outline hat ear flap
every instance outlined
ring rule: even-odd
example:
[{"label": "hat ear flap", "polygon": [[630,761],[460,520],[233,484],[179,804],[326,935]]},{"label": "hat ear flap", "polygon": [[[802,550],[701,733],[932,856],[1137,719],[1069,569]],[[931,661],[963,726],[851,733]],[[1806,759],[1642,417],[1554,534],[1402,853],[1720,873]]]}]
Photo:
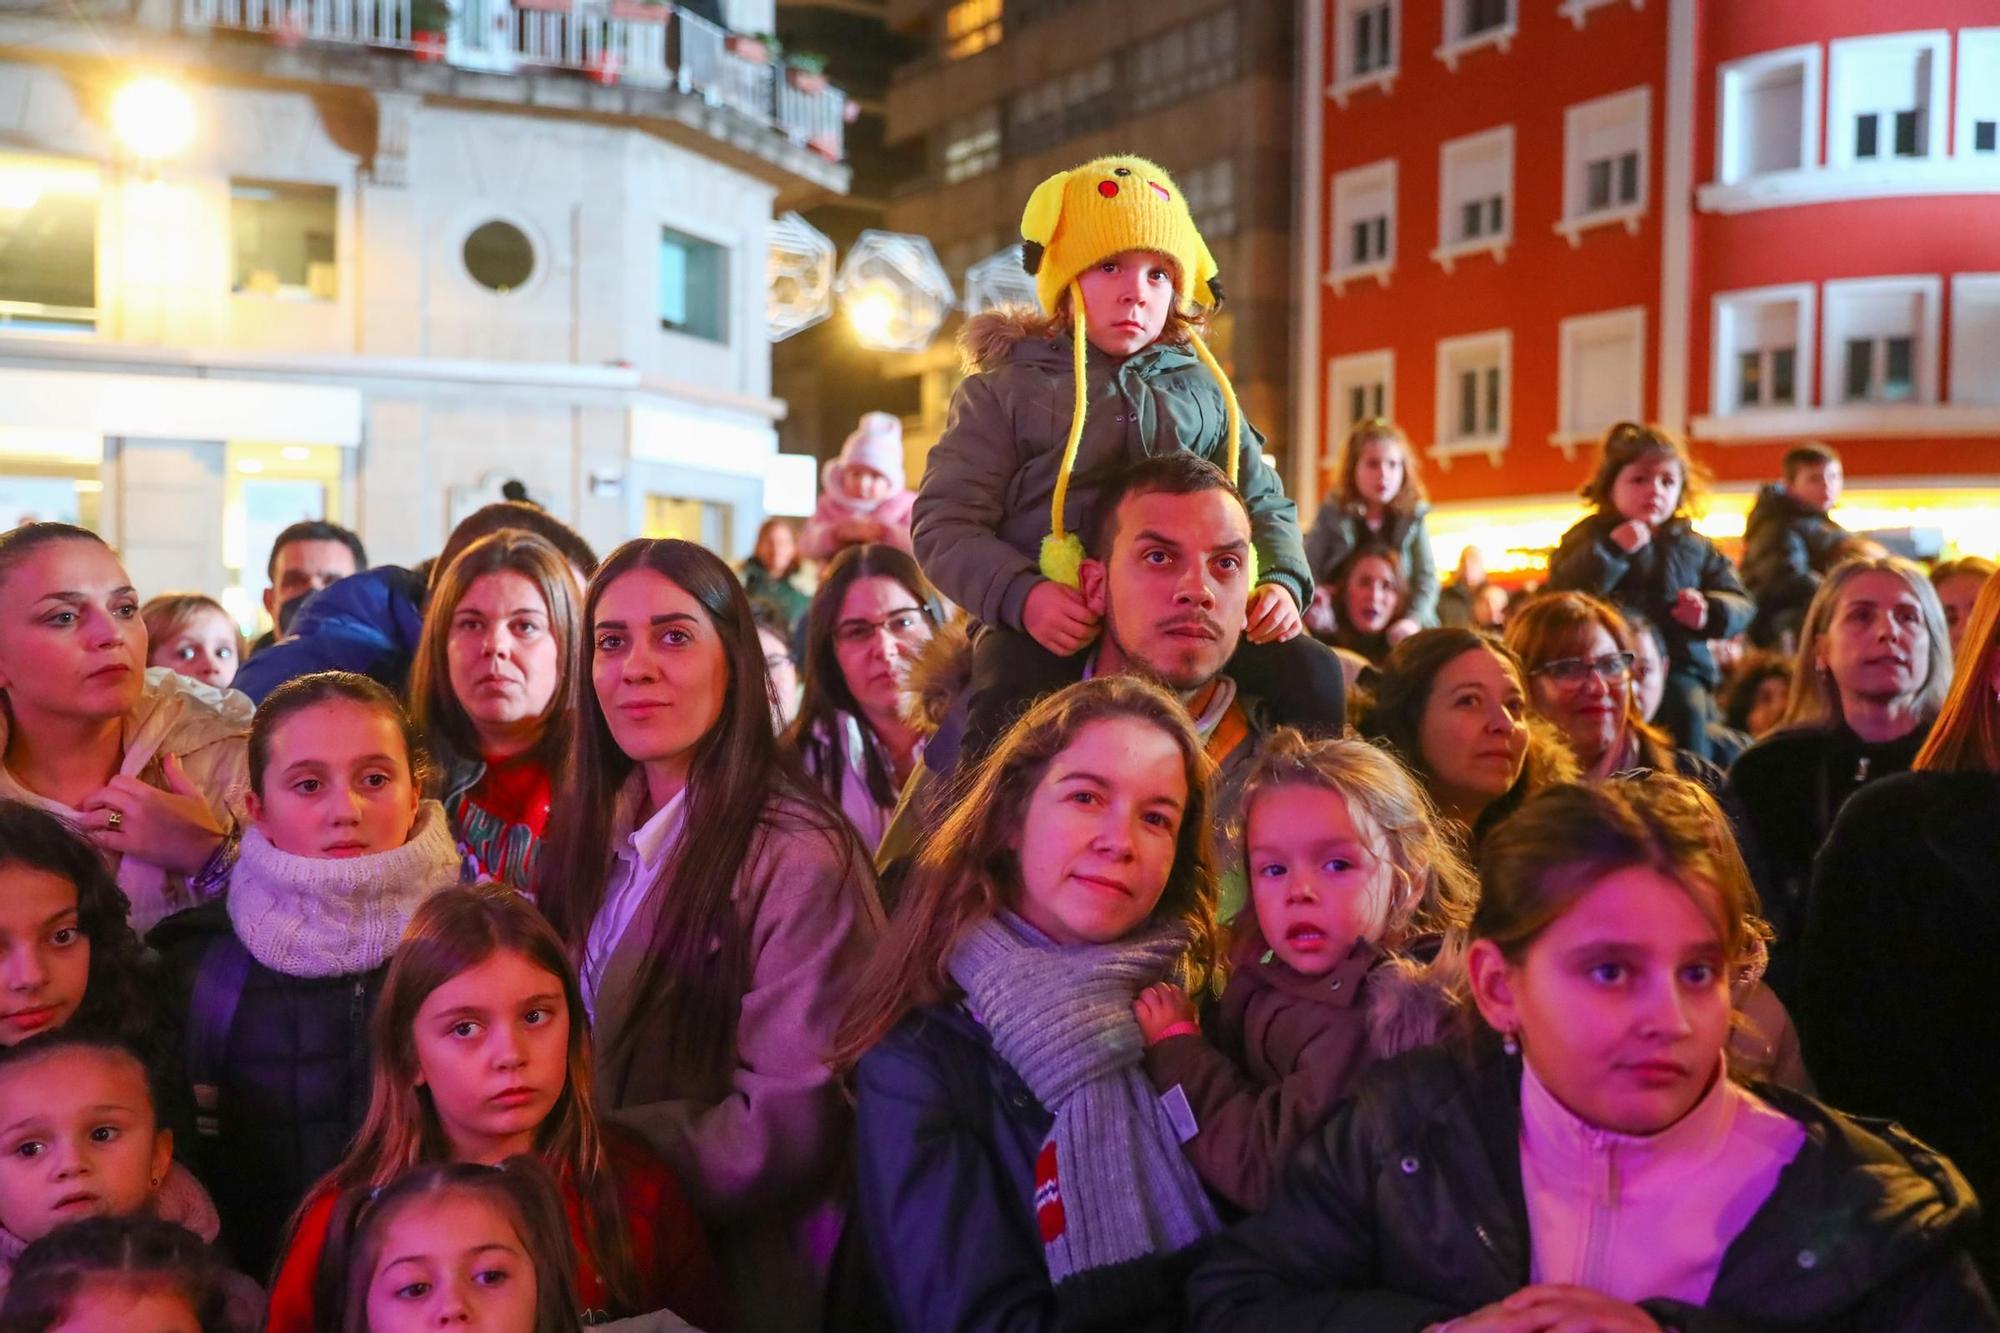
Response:
[{"label": "hat ear flap", "polygon": [[1193,298],[1197,304],[1210,309],[1216,308],[1222,302],[1222,287],[1219,281],[1219,268],[1205,242],[1196,236],[1196,260],[1193,286]]},{"label": "hat ear flap", "polygon": [[[1071,173],[1063,172],[1047,178],[1032,193],[1023,213],[1020,229],[1024,242],[1024,266],[1030,255],[1038,262],[1042,250],[1052,242],[1061,216],[1064,189]],[[1039,266],[1037,262],[1029,270],[1032,274]]]}]

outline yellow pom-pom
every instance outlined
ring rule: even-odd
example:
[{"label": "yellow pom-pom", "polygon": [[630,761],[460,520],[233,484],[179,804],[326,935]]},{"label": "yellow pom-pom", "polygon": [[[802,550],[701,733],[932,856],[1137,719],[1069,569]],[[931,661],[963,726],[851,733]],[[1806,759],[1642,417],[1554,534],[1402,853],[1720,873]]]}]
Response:
[{"label": "yellow pom-pom", "polygon": [[1071,533],[1059,538],[1053,535],[1044,538],[1041,546],[1039,563],[1042,574],[1052,581],[1073,588],[1080,587],[1080,567],[1085,555],[1081,540],[1076,534]]},{"label": "yellow pom-pom", "polygon": [[1253,543],[1248,549],[1247,556],[1248,584],[1253,593],[1259,583],[1260,569],[1259,554]]}]

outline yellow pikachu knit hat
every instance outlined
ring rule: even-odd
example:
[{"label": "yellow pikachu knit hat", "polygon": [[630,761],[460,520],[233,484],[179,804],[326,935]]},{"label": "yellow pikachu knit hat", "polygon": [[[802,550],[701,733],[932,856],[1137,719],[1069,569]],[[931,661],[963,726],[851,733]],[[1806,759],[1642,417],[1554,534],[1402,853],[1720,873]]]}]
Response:
[{"label": "yellow pikachu knit hat", "polygon": [[[1083,552],[1080,537],[1065,529],[1064,514],[1068,486],[1083,432],[1087,405],[1086,367],[1087,317],[1077,277],[1085,270],[1111,256],[1132,250],[1156,251],[1175,260],[1180,302],[1214,309],[1222,298],[1216,263],[1195,226],[1184,197],[1166,172],[1145,158],[1111,155],[1050,177],[1033,191],[1022,217],[1023,266],[1035,279],[1042,308],[1053,312],[1067,292],[1074,320],[1074,401],[1072,421],[1053,497],[1051,532],[1042,545],[1039,565],[1046,578],[1077,587]],[[1232,384],[1204,341],[1190,330],[1192,348],[1220,385],[1227,409],[1226,471],[1232,483],[1237,481],[1242,420]]]}]

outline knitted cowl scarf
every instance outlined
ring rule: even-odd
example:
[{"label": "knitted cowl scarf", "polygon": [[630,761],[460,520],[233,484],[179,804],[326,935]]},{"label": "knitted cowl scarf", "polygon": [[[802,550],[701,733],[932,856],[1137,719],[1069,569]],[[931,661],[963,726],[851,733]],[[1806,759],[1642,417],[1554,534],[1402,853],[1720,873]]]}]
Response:
[{"label": "knitted cowl scarf", "polygon": [[255,960],[279,974],[300,977],[332,977],[368,972],[389,960],[417,906],[434,893],[460,883],[462,863],[440,803],[425,800],[406,844],[388,851],[340,859],[303,857],[279,850],[254,825],[246,831],[228,884],[227,910],[236,934]]},{"label": "knitted cowl scarf", "polygon": [[1001,1056],[1055,1118],[1037,1159],[1035,1209],[1058,1302],[1077,1323],[1096,1324],[1157,1300],[1163,1260],[1219,1230],[1219,1221],[1142,1067],[1143,1041],[1131,1006],[1141,989],[1166,977],[1185,951],[1188,937],[1179,926],[1148,930],[1109,945],[1060,947],[1015,915],[1005,914],[972,927],[953,951],[948,969]]}]

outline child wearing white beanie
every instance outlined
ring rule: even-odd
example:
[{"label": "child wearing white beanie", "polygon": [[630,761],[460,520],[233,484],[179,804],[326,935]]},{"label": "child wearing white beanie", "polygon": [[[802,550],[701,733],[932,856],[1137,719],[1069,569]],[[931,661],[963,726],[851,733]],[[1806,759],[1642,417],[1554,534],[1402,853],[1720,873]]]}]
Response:
[{"label": "child wearing white beanie", "polygon": [[827,560],[847,545],[885,543],[911,552],[911,515],[916,496],[905,484],[901,420],[892,414],[877,411],[863,414],[855,431],[848,436],[838,458],[827,463],[822,473],[822,490],[819,502],[801,537],[801,551],[810,559]]}]

